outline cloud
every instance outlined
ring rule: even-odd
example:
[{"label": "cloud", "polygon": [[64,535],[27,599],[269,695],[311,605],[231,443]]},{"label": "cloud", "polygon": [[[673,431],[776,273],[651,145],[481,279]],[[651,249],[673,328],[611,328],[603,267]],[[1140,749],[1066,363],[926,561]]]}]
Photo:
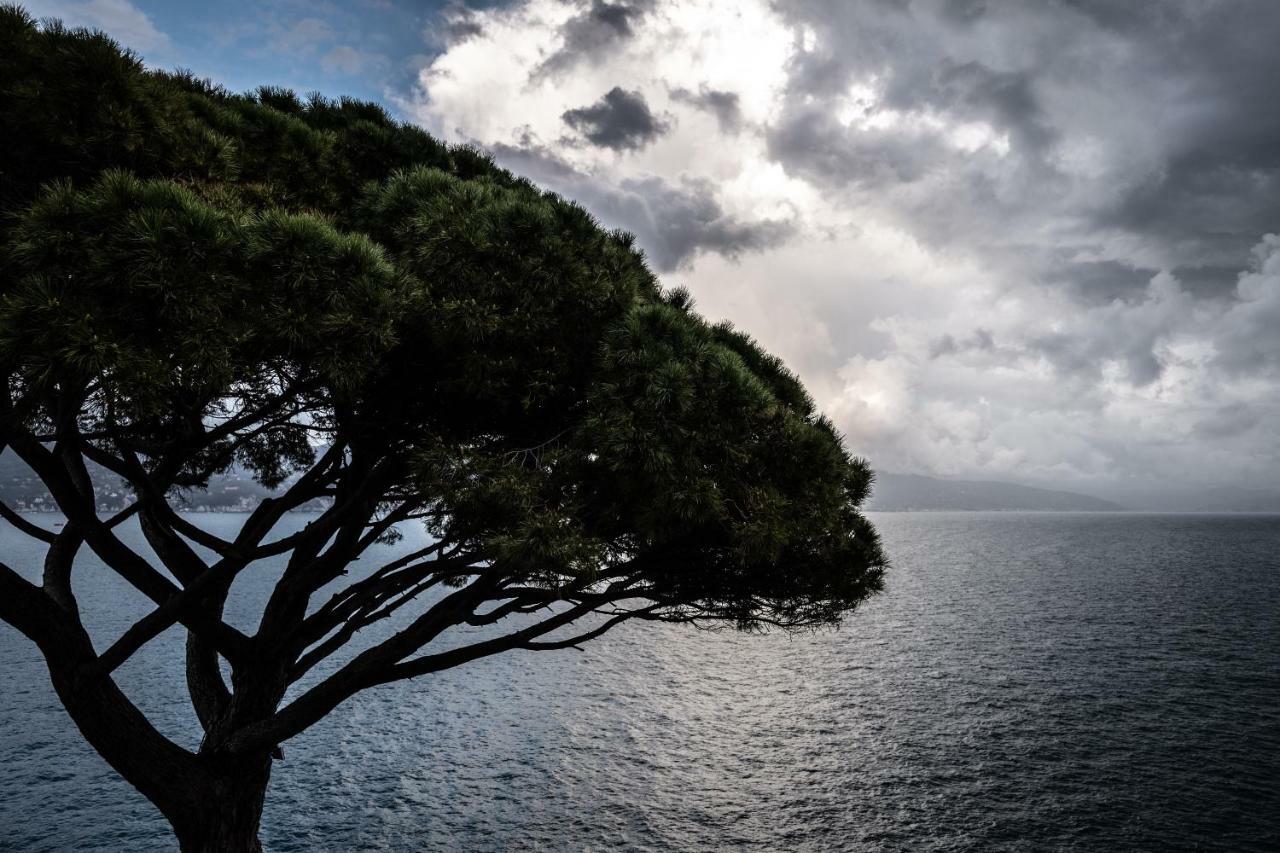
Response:
[{"label": "cloud", "polygon": [[464,41],[470,38],[482,35],[483,27],[476,12],[462,0],[451,0],[437,16],[428,29],[429,36],[445,48]]},{"label": "cloud", "polygon": [[726,213],[715,200],[714,189],[704,180],[686,180],[674,185],[653,175],[615,181],[578,171],[567,162],[536,146],[518,147],[500,144],[491,147],[498,163],[584,205],[608,227],[621,229],[636,235],[638,243],[656,269],[664,272],[685,268],[698,254],[710,252],[737,259],[748,253],[764,251],[785,241],[794,232],[795,224],[787,219],[744,221]]},{"label": "cloud", "polygon": [[945,166],[950,153],[937,130],[911,120],[867,127],[843,123],[827,109],[803,104],[786,110],[769,130],[766,138],[770,157],[785,164],[788,170],[816,183],[846,187],[871,188],[914,182]]},{"label": "cloud", "polygon": [[963,110],[969,117],[975,117],[1004,128],[1021,142],[1024,148],[1031,151],[1042,149],[1054,141],[1054,132],[1047,124],[1047,118],[1035,90],[1035,75],[1026,71],[997,71],[980,62],[971,60],[966,62],[942,62],[935,72],[934,85],[937,93],[933,103]]},{"label": "cloud", "polygon": [[[1280,218],[1280,119],[1269,107],[1276,64],[1271,46],[1280,29],[1280,7],[1264,2],[1217,4],[1178,2],[1119,4],[1079,1],[1030,7],[918,0],[909,6],[794,0],[781,6],[792,25],[805,36],[789,68],[788,97],[773,132],[773,154],[785,167],[811,179],[858,187],[917,182],[924,174],[914,163],[929,163],[928,184],[895,195],[902,217],[928,239],[1007,243],[1012,232],[1048,261],[1035,274],[1060,281],[1073,278],[1061,259],[1076,255],[1086,264],[1113,263],[1117,269],[1174,269],[1187,280],[1212,278],[1221,293],[1233,285],[1222,272]],[[1128,276],[1129,288],[1141,288],[1140,278]]]},{"label": "cloud", "polygon": [[1274,376],[1280,369],[1280,300],[1280,235],[1269,234],[1253,249],[1254,261],[1250,269],[1240,275],[1236,287],[1235,300],[1222,318],[1218,344],[1217,362],[1233,374]]},{"label": "cloud", "polygon": [[[1158,474],[1204,483],[1222,479],[1261,482],[1257,465],[1268,466],[1280,446],[1268,423],[1280,413],[1280,398],[1275,393],[1280,351],[1274,331],[1280,319],[1280,237],[1268,235],[1257,245],[1229,301],[1197,299],[1166,271],[1152,277],[1141,296],[1082,308],[1062,292],[1043,290],[999,297],[979,291],[953,306],[949,326],[899,315],[880,321],[893,342],[880,357],[855,356],[837,371],[841,384],[827,401],[834,417],[853,439],[875,449],[883,466],[957,475],[979,470],[1011,470],[1042,482],[1153,477]],[[1233,444],[1219,447],[1205,445],[1229,436]]]},{"label": "cloud", "polygon": [[541,63],[533,73],[534,78],[556,75],[568,71],[580,62],[593,60],[618,43],[629,39],[633,34],[633,25],[644,13],[644,5],[592,0],[589,6],[563,23],[559,30],[562,41],[559,47]]},{"label": "cloud", "polygon": [[643,5],[521,0],[474,14],[479,33],[426,62],[403,111],[451,140],[479,143],[510,167],[582,203],[608,224],[634,231],[656,267],[691,288],[708,315],[733,320],[794,365],[857,451],[893,470],[1095,488],[1177,483],[1266,484],[1280,475],[1280,371],[1280,259],[1274,234],[1280,227],[1280,115],[1273,108],[1280,6],[1260,0],[1012,3],[977,0],[651,0]]},{"label": "cloud", "polygon": [[715,116],[722,132],[735,132],[741,128],[743,120],[738,93],[707,88],[704,84],[697,93],[681,87],[672,90],[671,95],[674,100],[692,105],[708,112]]},{"label": "cloud", "polygon": [[970,335],[958,341],[952,334],[946,333],[935,339],[929,344],[929,359],[935,359],[968,351],[992,351],[997,348],[992,334],[989,330],[977,328]]},{"label": "cloud", "polygon": [[614,87],[593,105],[567,110],[561,115],[565,123],[595,145],[620,151],[644,147],[670,128],[670,123],[654,115],[641,93]]},{"label": "cloud", "polygon": [[58,18],[69,26],[78,26],[102,30],[123,45],[143,53],[164,54],[173,48],[168,36],[156,28],[150,17],[127,0],[26,0],[23,4],[29,13],[40,18]]}]

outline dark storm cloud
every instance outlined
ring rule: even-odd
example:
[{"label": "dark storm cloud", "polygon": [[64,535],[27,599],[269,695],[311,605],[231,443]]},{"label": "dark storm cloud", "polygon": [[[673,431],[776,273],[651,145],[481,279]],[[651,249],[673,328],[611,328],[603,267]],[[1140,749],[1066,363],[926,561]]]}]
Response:
[{"label": "dark storm cloud", "polygon": [[1230,152],[1206,148],[1179,154],[1129,192],[1118,203],[1100,213],[1096,224],[1138,234],[1163,242],[1176,250],[1179,261],[1191,267],[1221,266],[1244,256],[1262,233],[1280,227],[1280,163],[1275,163],[1275,153],[1280,151],[1280,132],[1266,141],[1276,150],[1259,150],[1251,156],[1231,157]]},{"label": "dark storm cloud", "polygon": [[584,205],[607,226],[630,231],[657,270],[664,273],[684,266],[700,253],[714,253],[732,258],[778,246],[794,234],[795,224],[786,220],[745,221],[726,213],[715,199],[715,188],[706,180],[690,180],[674,185],[657,177],[612,181],[584,174],[550,152],[530,143],[520,147],[499,144],[490,148],[500,164]]},{"label": "dark storm cloud", "polygon": [[986,14],[987,8],[986,0],[947,0],[941,7],[941,14],[945,19],[958,24],[966,24],[974,22]]},{"label": "dark storm cloud", "polygon": [[[781,7],[805,38],[791,62],[783,106],[765,132],[770,156],[789,171],[829,188],[889,189],[930,177],[948,186],[920,209],[904,212],[929,242],[945,242],[951,236],[968,239],[980,224],[969,210],[958,216],[956,208],[978,208],[1017,217],[1038,201],[1007,193],[1008,176],[1038,192],[1049,192],[1058,179],[1048,160],[1058,133],[1042,101],[1037,68],[1008,67],[1008,50],[989,34],[990,7],[980,3],[845,3],[834,0],[798,0]],[[1008,154],[992,168],[992,152],[963,150],[949,135],[955,126],[985,124],[1008,145]],[[853,84],[874,89],[875,99],[858,109],[847,104]]]},{"label": "dark storm cloud", "polygon": [[534,79],[567,71],[581,61],[595,58],[621,42],[634,36],[634,27],[647,8],[648,3],[613,3],[602,0],[592,0],[590,6],[568,20],[561,28],[561,46],[544,61],[534,73]]},{"label": "dark storm cloud", "polygon": [[1059,5],[1088,17],[1102,27],[1124,33],[1145,32],[1173,27],[1184,27],[1194,22],[1194,11],[1196,6],[1203,8],[1205,3],[1183,2],[1164,0],[1127,0],[1123,3],[1112,0],[1058,0]]},{"label": "dark storm cloud", "polygon": [[1063,260],[1047,264],[1046,282],[1067,287],[1082,301],[1093,304],[1110,302],[1142,290],[1158,271],[1153,269],[1136,268],[1114,260],[1096,261],[1076,261]]},{"label": "dark storm cloud", "polygon": [[1237,258],[1264,232],[1280,227],[1280,113],[1274,108],[1276,87],[1280,72],[1275,46],[1280,39],[1280,4],[1239,2],[1206,7],[1190,18],[1186,12],[1161,26],[1142,29],[1126,20],[1109,24],[1128,28],[1136,49],[1161,61],[1166,73],[1179,79],[1184,93],[1177,107],[1184,113],[1163,163],[1106,213],[1103,223],[1181,245],[1197,266]]},{"label": "dark storm cloud", "polygon": [[1201,298],[1209,299],[1230,296],[1239,277],[1241,260],[1247,253],[1243,253],[1232,257],[1233,265],[1215,265],[1211,264],[1191,265],[1175,267],[1172,272],[1189,292]]},{"label": "dark storm cloud", "polygon": [[451,46],[482,34],[484,30],[474,9],[462,0],[452,0],[439,13],[427,31],[430,37],[446,46]]},{"label": "dark storm cloud", "polygon": [[958,339],[950,334],[945,334],[936,338],[930,343],[929,352],[929,358],[936,359],[971,351],[993,352],[996,346],[992,332],[988,330],[979,328],[966,338]]},{"label": "dark storm cloud", "polygon": [[[932,105],[942,105],[972,117],[979,117],[1010,131],[1029,149],[1040,149],[1053,141],[1054,134],[1033,90],[1034,76],[1028,72],[997,71],[977,61],[959,63],[945,62],[940,64],[935,73],[932,90],[925,93],[924,99]],[[912,106],[912,98],[906,97],[906,103]]]},{"label": "dark storm cloud", "polygon": [[674,88],[670,93],[673,100],[691,105],[708,112],[715,116],[721,130],[727,133],[736,132],[741,128],[743,122],[739,95],[734,92],[712,89],[705,86],[695,92],[685,88]]},{"label": "dark storm cloud", "polygon": [[564,112],[562,118],[565,123],[595,145],[621,151],[641,148],[655,140],[669,129],[669,123],[654,114],[641,94],[615,87],[594,104]]},{"label": "dark storm cloud", "polygon": [[1112,360],[1123,367],[1128,381],[1135,386],[1145,386],[1158,379],[1163,370],[1163,365],[1152,349],[1152,340],[1140,339],[1124,342],[1118,352],[1113,345],[1114,341],[1102,338],[1061,333],[1052,333],[1032,338],[1026,345],[1025,353],[1042,358],[1062,377],[1082,377],[1092,380],[1101,379],[1104,365]]},{"label": "dark storm cloud", "polygon": [[[1211,369],[1224,375],[1275,378],[1280,372],[1280,297],[1243,298],[1236,285],[1262,235],[1280,231],[1280,111],[1274,107],[1280,71],[1280,3],[1245,0],[1226,3],[1062,0],[1037,5],[919,0],[909,4],[845,3],[834,0],[794,0],[780,7],[805,38],[791,65],[783,105],[765,130],[768,154],[788,171],[838,195],[872,194],[915,238],[935,249],[969,252],[1010,287],[1046,287],[1064,294],[1088,320],[1002,348],[984,349],[980,338],[942,335],[928,345],[930,359],[961,357],[1008,364],[1044,361],[1061,377],[1097,379],[1113,364],[1135,388],[1153,385],[1177,358],[1166,346],[1171,335],[1209,335],[1215,354]],[[1150,282],[1161,269],[1171,271],[1183,293],[1212,316],[1227,312],[1211,331],[1180,325],[1175,310],[1151,301]],[[971,123],[988,126],[1005,150],[957,148],[951,129]],[[873,86],[877,98],[849,121],[851,85]]]},{"label": "dark storm cloud", "polygon": [[788,170],[825,184],[872,187],[917,181],[930,171],[941,167],[949,155],[932,134],[892,128],[866,130],[844,126],[825,109],[803,106],[783,114],[767,132],[766,140],[770,156],[786,165]]},{"label": "dark storm cloud", "polygon": [[928,358],[932,361],[951,358],[981,357],[983,364],[1006,367],[1034,362],[1047,364],[1063,380],[1081,379],[1096,381],[1102,378],[1104,366],[1110,363],[1118,365],[1129,383],[1139,387],[1148,385],[1160,378],[1166,368],[1156,351],[1158,340],[1164,329],[1157,327],[1137,327],[1103,316],[1092,334],[1057,332],[1034,335],[1006,346],[997,344],[991,331],[979,328],[967,335],[958,337],[948,332],[929,341]]},{"label": "dark storm cloud", "polygon": [[654,236],[657,250],[651,255],[661,270],[676,268],[699,252],[710,252],[736,259],[745,253],[764,250],[779,245],[793,233],[794,227],[789,221],[743,221],[725,213],[715,199],[713,186],[709,180],[686,181],[676,188],[656,176],[647,179],[622,181],[622,190],[643,202],[628,213],[633,220],[643,215],[642,222]]}]

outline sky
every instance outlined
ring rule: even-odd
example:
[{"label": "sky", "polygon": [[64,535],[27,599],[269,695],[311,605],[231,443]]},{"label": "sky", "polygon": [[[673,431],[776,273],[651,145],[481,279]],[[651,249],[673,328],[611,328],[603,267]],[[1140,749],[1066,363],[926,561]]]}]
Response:
[{"label": "sky", "polygon": [[1276,487],[1280,480],[1280,111],[1274,107],[1280,70],[1280,2],[1245,0],[591,0],[260,2],[109,0],[32,0],[29,12],[105,30],[159,68],[183,67],[237,91],[268,84],[372,99],[449,141],[480,145],[504,166],[585,205],[606,225],[632,231],[666,285],[689,287],[703,315],[732,322],[789,362],[858,453],[879,470],[1049,485],[1117,497],[1217,486]]}]

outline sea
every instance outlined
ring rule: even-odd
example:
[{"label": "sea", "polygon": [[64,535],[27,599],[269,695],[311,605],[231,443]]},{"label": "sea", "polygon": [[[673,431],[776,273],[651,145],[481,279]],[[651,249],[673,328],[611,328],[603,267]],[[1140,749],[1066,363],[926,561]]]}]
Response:
[{"label": "sea", "polygon": [[[276,761],[261,834],[266,851],[1280,851],[1280,516],[1008,513],[872,513],[892,563],[885,590],[832,631],[755,635],[652,624],[625,625],[576,651],[507,653],[443,673],[366,692],[284,747],[284,761]],[[0,624],[0,850],[14,851],[164,851],[175,847],[161,816],[86,746],[56,700],[34,646]],[[192,748],[200,736],[183,691],[180,631],[159,637],[118,672],[121,685],[169,736]],[[107,644],[148,606],[91,558],[76,571],[76,589],[96,638]],[[263,566],[246,576],[229,609],[230,620],[250,630],[277,567]],[[31,576],[40,551],[8,526],[0,528],[0,559]],[[214,531],[233,532],[242,516],[195,516]],[[411,529],[389,552],[420,542],[426,533]]]}]

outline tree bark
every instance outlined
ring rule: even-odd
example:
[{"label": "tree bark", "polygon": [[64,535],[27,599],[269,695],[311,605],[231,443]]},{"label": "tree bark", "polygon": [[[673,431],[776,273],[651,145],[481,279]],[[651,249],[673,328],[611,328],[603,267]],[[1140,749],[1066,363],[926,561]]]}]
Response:
[{"label": "tree bark", "polygon": [[206,778],[201,781],[201,804],[191,812],[170,816],[183,853],[260,853],[262,848],[258,835],[272,765],[274,744],[237,753],[228,748],[227,736],[250,721],[268,718],[279,703],[287,687],[284,665],[269,658],[233,674],[234,689],[228,692],[217,670],[217,655],[194,639],[188,646],[188,675],[193,699],[206,731],[198,757]]},{"label": "tree bark", "polygon": [[205,795],[212,787],[213,779],[198,756],[180,747],[160,734],[106,673],[97,668],[88,636],[79,627],[55,626],[40,640],[54,689],[75,724],[90,745],[128,782],[156,806],[179,832],[195,824],[205,808]]},{"label": "tree bark", "polygon": [[168,816],[173,825],[182,853],[261,853],[263,847],[258,836],[271,768],[270,754],[250,758],[238,758],[224,766],[214,768],[211,779],[204,790],[204,801],[193,814]]}]

